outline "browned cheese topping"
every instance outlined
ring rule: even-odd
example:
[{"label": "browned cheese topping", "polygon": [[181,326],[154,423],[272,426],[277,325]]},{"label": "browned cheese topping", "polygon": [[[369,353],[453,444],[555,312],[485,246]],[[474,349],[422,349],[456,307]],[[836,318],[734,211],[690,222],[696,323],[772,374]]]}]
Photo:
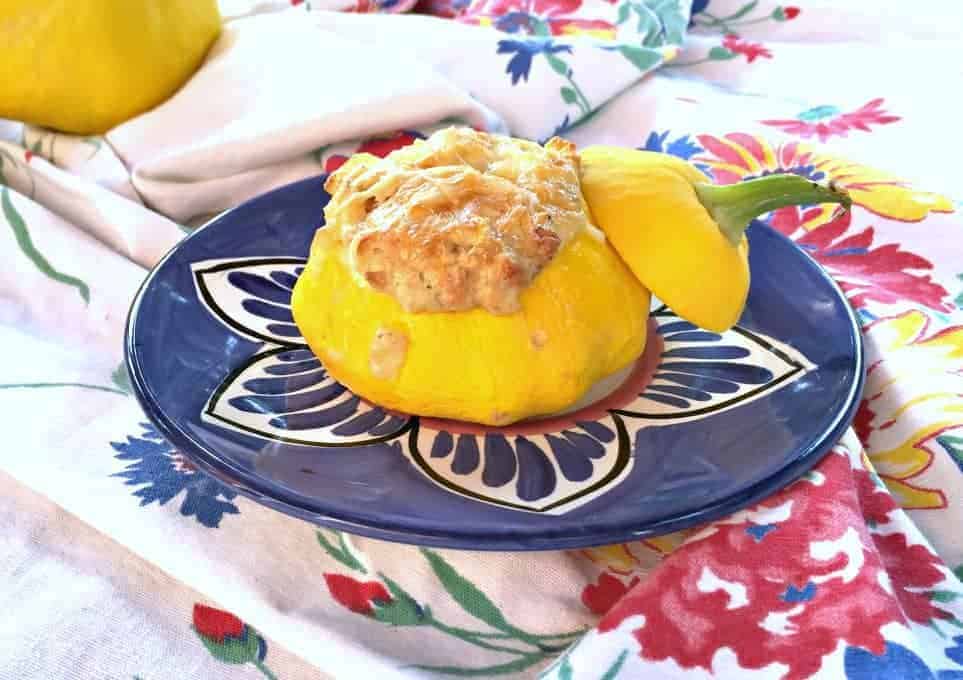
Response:
[{"label": "browned cheese topping", "polygon": [[577,156],[573,144],[555,137],[545,145],[461,128],[447,128],[381,159],[369,154],[357,154],[328,178],[325,187],[332,197],[325,210],[326,226],[339,234],[351,268],[372,287],[393,296],[408,312],[455,311],[479,307],[496,314],[507,314],[520,309],[520,294],[572,236],[588,223],[580,192]]}]

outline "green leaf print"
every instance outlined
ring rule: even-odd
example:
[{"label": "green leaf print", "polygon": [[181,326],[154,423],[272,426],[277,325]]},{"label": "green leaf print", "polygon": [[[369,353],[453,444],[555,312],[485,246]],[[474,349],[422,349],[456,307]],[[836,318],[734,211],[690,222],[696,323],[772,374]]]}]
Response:
[{"label": "green leaf print", "polygon": [[630,3],[626,2],[622,2],[619,7],[617,15],[616,24],[619,25],[623,24],[629,17],[631,9]]},{"label": "green leaf print", "polygon": [[617,658],[605,673],[599,680],[615,680],[619,673],[628,655],[628,650],[623,650],[621,654]]},{"label": "green leaf print", "polygon": [[508,623],[499,609],[486,595],[469,581],[456,572],[439,554],[427,549],[421,549],[435,574],[446,590],[452,597],[466,612],[488,624],[492,627],[507,632],[520,632]]},{"label": "green leaf print", "polygon": [[737,20],[748,14],[758,6],[758,0],[752,0],[745,4],[736,12],[726,18],[729,21]]},{"label": "green leaf print", "polygon": [[494,628],[509,634],[515,639],[536,646],[542,651],[558,651],[558,647],[546,644],[544,637],[528,633],[509,623],[500,610],[480,589],[456,572],[454,568],[437,553],[423,548],[421,551],[427,559],[436,576],[453,599],[468,613]]},{"label": "green leaf print", "polygon": [[125,361],[122,361],[111,375],[111,381],[117,388],[127,394],[131,393],[131,387]]},{"label": "green leaf print", "polygon": [[386,605],[378,604],[375,608],[373,616],[378,620],[396,626],[417,626],[426,624],[428,613],[397,583],[383,574],[379,574],[380,578],[384,581],[393,599]]},{"label": "green leaf print", "polygon": [[661,53],[650,49],[639,47],[624,45],[619,48],[620,53],[641,71],[647,71],[658,63],[662,57]]},{"label": "green leaf print", "polygon": [[963,564],[959,564],[953,571],[958,580],[963,581]]},{"label": "green leaf print", "polygon": [[688,9],[683,10],[683,4],[687,9],[691,3],[680,0],[645,0],[645,4],[658,17],[664,28],[664,39],[662,43],[674,44],[678,45],[682,44],[685,33],[687,29],[689,17]]},{"label": "green leaf print", "polygon": [[963,437],[947,435],[937,436],[937,441],[951,457],[963,473]]},{"label": "green leaf print", "polygon": [[[958,308],[963,308],[963,291],[953,300]],[[959,274],[958,277],[959,279],[963,280],[963,274]]]},{"label": "green leaf print", "polygon": [[720,46],[715,46],[708,51],[708,58],[712,60],[729,60],[734,58],[736,54],[727,48]]},{"label": "green leaf print", "polygon": [[573,671],[568,656],[565,656],[562,661],[558,669],[558,676],[559,680],[572,680],[573,676]]},{"label": "green leaf print", "polygon": [[646,46],[657,45],[661,40],[661,22],[658,16],[649,8],[642,4],[632,4],[632,9],[638,17],[637,32],[642,38],[641,43]]},{"label": "green leaf print", "polygon": [[42,272],[49,277],[59,282],[75,287],[85,303],[89,304],[90,294],[88,285],[80,279],[63,273],[55,269],[43,255],[38,251],[33,243],[24,220],[11,201],[8,188],[4,186],[0,192],[0,204],[3,214],[14,233],[18,245],[26,257]]},{"label": "green leaf print", "polygon": [[367,575],[367,570],[361,562],[353,554],[344,537],[343,533],[337,532],[339,546],[336,546],[327,539],[320,529],[316,532],[316,536],[319,543],[329,556],[351,569]]},{"label": "green leaf print", "polygon": [[555,72],[564,77],[568,77],[569,71],[569,66],[561,59],[554,55],[546,52],[544,55],[548,61],[550,66]]},{"label": "green leaf print", "polygon": [[960,594],[952,591],[942,590],[935,590],[930,593],[931,599],[937,602],[944,603],[952,602],[960,597]]},{"label": "green leaf print", "polygon": [[196,633],[212,656],[225,663],[232,664],[254,663],[257,659],[259,648],[259,634],[252,628],[248,627],[247,633],[243,639],[225,637],[223,642],[219,643],[199,633]]},{"label": "green leaf print", "polygon": [[578,98],[576,92],[572,88],[563,86],[560,91],[563,101],[568,104],[572,104],[576,102]]}]

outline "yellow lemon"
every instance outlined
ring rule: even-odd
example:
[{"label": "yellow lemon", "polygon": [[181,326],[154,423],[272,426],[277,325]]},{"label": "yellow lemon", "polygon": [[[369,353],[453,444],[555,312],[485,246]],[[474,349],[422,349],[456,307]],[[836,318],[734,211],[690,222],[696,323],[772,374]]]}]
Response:
[{"label": "yellow lemon", "polygon": [[87,0],[80,2],[21,0],[0,0],[0,33],[5,51],[0,66],[0,116],[71,133],[96,135],[166,100],[193,74],[220,33],[221,21],[216,0]]}]

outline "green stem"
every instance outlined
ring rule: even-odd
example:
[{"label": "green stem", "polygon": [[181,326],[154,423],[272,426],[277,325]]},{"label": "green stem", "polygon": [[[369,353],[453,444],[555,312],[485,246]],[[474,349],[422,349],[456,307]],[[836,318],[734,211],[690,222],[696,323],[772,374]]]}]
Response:
[{"label": "green stem", "polygon": [[745,230],[753,219],[763,214],[784,206],[827,203],[841,204],[847,211],[851,206],[851,199],[846,191],[833,184],[823,185],[793,174],[776,174],[728,185],[717,185],[709,183],[701,183],[693,185],[699,200],[733,246],[738,245]]},{"label": "green stem", "polygon": [[536,635],[534,636],[540,639],[553,640],[557,639],[577,637],[583,635],[588,632],[589,629],[583,628],[575,631],[564,633],[552,634]]},{"label": "green stem", "polygon": [[584,94],[581,89],[570,75],[565,76],[578,98],[577,102],[584,116],[590,113],[592,109],[591,105]]},{"label": "green stem", "polygon": [[731,32],[726,19],[720,18],[705,12],[703,12],[696,16],[700,18],[704,17],[709,19],[711,21],[704,23],[698,20],[696,24],[708,28],[714,28],[718,27],[721,28],[722,32],[727,33]]},{"label": "green stem", "polygon": [[263,662],[259,660],[255,660],[253,663],[258,670],[269,680],[278,680],[276,675],[265,666]]},{"label": "green stem", "polygon": [[526,651],[484,642],[481,638],[508,640],[515,639],[532,645],[542,652],[551,653],[563,650],[568,645],[560,646],[543,643],[542,640],[553,640],[572,637],[586,633],[585,629],[568,633],[548,635],[528,635],[524,638],[506,633],[490,633],[470,630],[463,628],[442,623],[433,617],[429,617],[428,624],[443,632],[450,634],[472,644],[489,649],[519,654],[526,654]]},{"label": "green stem", "polygon": [[48,388],[73,387],[101,391],[118,394],[126,396],[127,393],[122,390],[110,387],[83,383],[63,382],[53,382],[47,383],[42,383],[0,384],[0,390],[5,389],[25,389]]},{"label": "green stem", "polygon": [[520,655],[528,654],[529,652],[515,648],[492,644],[478,639],[479,634],[469,630],[445,624],[433,618],[429,618],[428,624],[440,631],[446,633],[464,641],[489,650],[505,652]]},{"label": "green stem", "polygon": [[753,19],[742,19],[736,20],[731,22],[731,25],[735,25],[739,26],[762,23],[767,22],[772,20],[770,16],[766,16]]},{"label": "green stem", "polygon": [[671,61],[664,64],[664,68],[686,67],[700,64],[705,63],[712,61],[718,61],[709,57],[704,58],[688,62],[679,62]]}]

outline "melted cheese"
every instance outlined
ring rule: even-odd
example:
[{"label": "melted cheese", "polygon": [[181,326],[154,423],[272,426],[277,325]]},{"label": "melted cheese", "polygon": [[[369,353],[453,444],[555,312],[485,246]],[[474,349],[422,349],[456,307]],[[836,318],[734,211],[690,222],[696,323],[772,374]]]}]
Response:
[{"label": "melted cheese", "polygon": [[579,187],[577,158],[573,144],[555,137],[545,145],[461,128],[447,128],[381,159],[365,153],[354,156],[327,179],[326,188],[332,197],[325,209],[326,226],[339,238],[351,269],[372,287],[393,296],[408,312],[455,311],[480,307],[499,315],[519,310],[519,295],[567,242],[589,223]]}]

